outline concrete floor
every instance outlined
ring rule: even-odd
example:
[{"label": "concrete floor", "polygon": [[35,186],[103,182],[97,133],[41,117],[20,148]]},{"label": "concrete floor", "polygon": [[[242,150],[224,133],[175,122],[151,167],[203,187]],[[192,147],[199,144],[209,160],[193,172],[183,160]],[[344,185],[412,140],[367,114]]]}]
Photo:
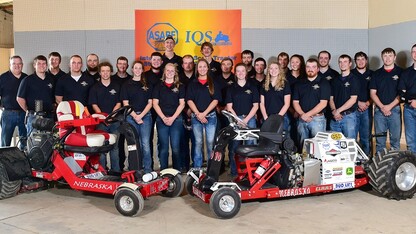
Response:
[{"label": "concrete floor", "polygon": [[105,197],[95,194],[74,191],[68,188],[53,188],[45,191],[24,193],[12,198],[0,201],[0,233],[238,233],[377,233],[416,233],[415,219],[416,215],[416,199],[401,201],[389,200],[377,196],[373,192],[360,189],[328,194],[260,202],[256,201],[243,203],[237,216],[229,220],[219,220],[212,215],[208,205],[203,203],[197,198],[189,196],[184,192],[182,196],[175,198],[167,198],[159,196],[154,196],[145,201],[144,211],[137,217],[125,217],[119,214],[115,208],[112,197]]}]

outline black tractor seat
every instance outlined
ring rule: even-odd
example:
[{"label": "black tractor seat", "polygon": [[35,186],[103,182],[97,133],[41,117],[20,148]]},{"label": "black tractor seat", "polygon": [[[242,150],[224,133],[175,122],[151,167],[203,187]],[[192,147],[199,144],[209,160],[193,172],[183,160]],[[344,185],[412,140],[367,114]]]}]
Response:
[{"label": "black tractor seat", "polygon": [[280,151],[281,145],[283,141],[283,116],[275,114],[270,116],[263,124],[260,130],[259,135],[259,141],[258,145],[242,145],[237,147],[236,152],[238,155],[246,157],[262,157],[265,155],[276,155]]}]

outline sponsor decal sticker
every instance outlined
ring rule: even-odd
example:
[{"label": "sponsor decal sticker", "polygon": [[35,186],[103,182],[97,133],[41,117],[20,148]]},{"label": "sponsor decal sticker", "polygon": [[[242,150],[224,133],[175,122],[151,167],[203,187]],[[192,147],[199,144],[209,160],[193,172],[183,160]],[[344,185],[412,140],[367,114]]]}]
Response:
[{"label": "sponsor decal sticker", "polygon": [[333,190],[341,190],[354,188],[354,183],[352,182],[346,182],[342,183],[338,183],[333,185]]},{"label": "sponsor decal sticker", "polygon": [[287,197],[294,196],[305,195],[310,194],[310,188],[308,187],[304,188],[297,188],[281,190],[279,192],[279,196],[282,197]]}]

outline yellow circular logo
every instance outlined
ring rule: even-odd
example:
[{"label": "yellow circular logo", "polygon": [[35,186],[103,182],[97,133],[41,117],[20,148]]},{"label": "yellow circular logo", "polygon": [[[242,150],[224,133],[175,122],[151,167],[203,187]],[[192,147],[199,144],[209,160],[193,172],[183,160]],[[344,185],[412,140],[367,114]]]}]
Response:
[{"label": "yellow circular logo", "polygon": [[337,132],[338,133],[333,133],[331,134],[331,138],[334,140],[340,140],[342,138],[342,134]]}]

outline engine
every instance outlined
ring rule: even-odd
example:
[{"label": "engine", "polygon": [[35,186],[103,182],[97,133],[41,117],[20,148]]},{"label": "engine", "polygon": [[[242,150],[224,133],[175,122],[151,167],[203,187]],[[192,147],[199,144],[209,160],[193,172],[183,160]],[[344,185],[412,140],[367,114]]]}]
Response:
[{"label": "engine", "polygon": [[34,128],[27,140],[27,157],[32,168],[36,170],[47,170],[50,166],[50,159],[52,155],[54,142],[52,130],[54,124],[53,120],[49,119],[38,118],[34,120],[32,125]]}]

